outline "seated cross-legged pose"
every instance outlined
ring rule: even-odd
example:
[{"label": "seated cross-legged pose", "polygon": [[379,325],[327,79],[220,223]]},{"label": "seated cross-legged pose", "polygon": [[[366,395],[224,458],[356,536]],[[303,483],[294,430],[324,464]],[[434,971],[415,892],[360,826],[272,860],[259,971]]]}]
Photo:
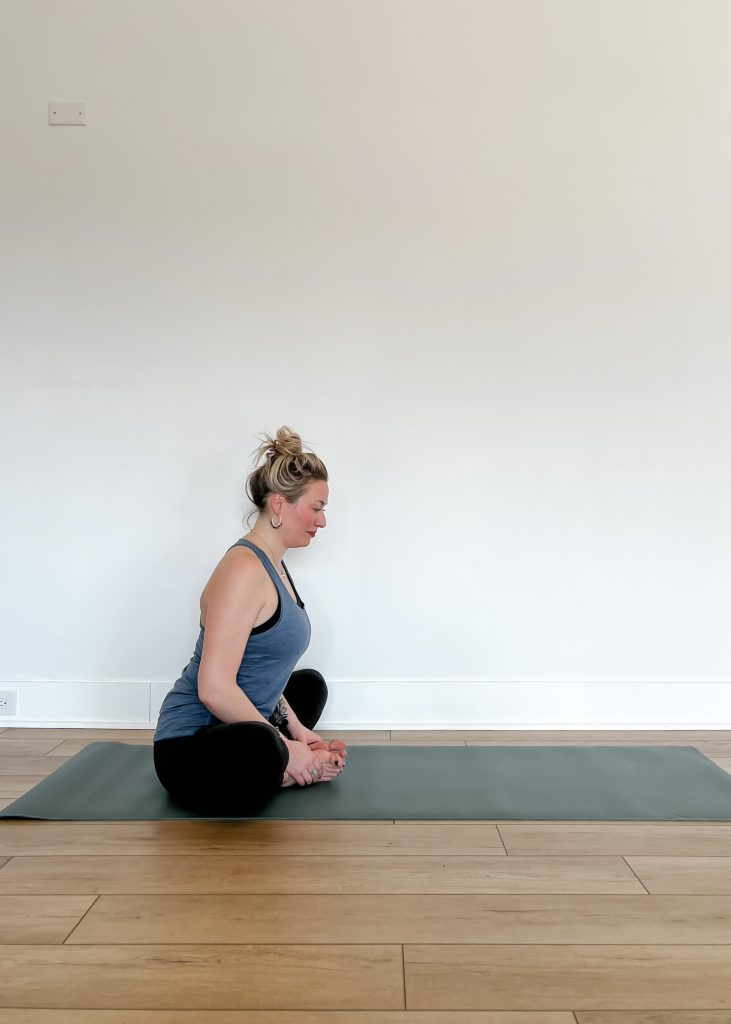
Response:
[{"label": "seated cross-legged pose", "polygon": [[204,588],[200,601],[200,632],[191,661],[163,701],[154,738],[154,762],[158,777],[175,802],[204,814],[254,816],[281,787],[329,782],[344,770],[347,753],[343,740],[324,741],[313,729],[321,715],[328,693],[322,674],[312,669],[292,670],[309,644],[311,629],[305,607],[281,558],[289,548],[307,547],[326,522],[324,510],[329,497],[327,468],[313,452],[304,452],[299,435],[282,426],[274,438],[267,436],[255,455],[264,461],[247,479],[247,493],[259,513],[253,529],[226,551]]}]

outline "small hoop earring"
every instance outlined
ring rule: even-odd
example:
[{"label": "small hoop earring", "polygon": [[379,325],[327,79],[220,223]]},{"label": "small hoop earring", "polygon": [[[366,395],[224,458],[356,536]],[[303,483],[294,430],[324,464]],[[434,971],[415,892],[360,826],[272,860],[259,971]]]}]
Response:
[{"label": "small hoop earring", "polygon": [[280,514],[280,520],[279,524],[275,524],[273,520],[274,519],[270,517],[270,525],[271,525],[273,529],[280,529],[283,524],[283,520]]}]

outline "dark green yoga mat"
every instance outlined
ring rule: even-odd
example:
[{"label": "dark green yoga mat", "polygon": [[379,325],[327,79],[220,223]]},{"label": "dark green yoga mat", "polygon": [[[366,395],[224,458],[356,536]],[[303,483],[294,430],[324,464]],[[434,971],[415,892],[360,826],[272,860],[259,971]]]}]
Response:
[{"label": "dark green yoga mat", "polygon": [[[350,747],[346,772],[331,783],[281,790],[257,817],[279,819],[631,820],[731,821],[731,776],[692,747],[666,746],[451,746],[439,747],[382,745]],[[0,813],[0,818],[29,818],[53,820],[137,820],[219,817],[193,814],[174,805],[154,774],[151,746],[96,741]]]}]

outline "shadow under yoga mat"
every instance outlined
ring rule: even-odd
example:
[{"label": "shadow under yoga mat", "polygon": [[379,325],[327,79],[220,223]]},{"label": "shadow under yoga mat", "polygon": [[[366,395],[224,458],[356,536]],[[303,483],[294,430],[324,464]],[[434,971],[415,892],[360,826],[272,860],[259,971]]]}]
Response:
[{"label": "shadow under yoga mat", "polygon": [[[281,790],[256,817],[267,819],[381,819],[660,820],[731,821],[731,776],[692,747],[666,746],[451,746],[437,747],[384,745],[350,747],[346,772],[331,783]],[[0,812],[0,818],[28,818],[52,820],[142,820],[208,817],[183,810],[171,801],[155,776],[151,747],[113,742],[93,742],[41,783]]]}]

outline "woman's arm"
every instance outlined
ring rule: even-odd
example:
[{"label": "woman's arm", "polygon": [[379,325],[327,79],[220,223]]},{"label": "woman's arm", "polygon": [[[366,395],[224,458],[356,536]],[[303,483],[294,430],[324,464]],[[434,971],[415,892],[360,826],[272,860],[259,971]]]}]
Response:
[{"label": "woman's arm", "polygon": [[292,728],[298,729],[302,725],[284,696],[279,699],[281,699],[287,714],[287,727],[290,732]]},{"label": "woman's arm", "polygon": [[227,723],[246,721],[258,721],[267,724],[271,724],[256,708],[235,682],[226,684],[219,682],[210,683],[202,693],[199,680],[199,695],[202,702],[220,722]]},{"label": "woman's arm", "polygon": [[209,583],[204,642],[198,676],[198,693],[202,702],[221,722],[252,721],[267,721],[235,682],[251,631],[266,600],[266,580],[254,556],[240,555],[220,562]]}]

